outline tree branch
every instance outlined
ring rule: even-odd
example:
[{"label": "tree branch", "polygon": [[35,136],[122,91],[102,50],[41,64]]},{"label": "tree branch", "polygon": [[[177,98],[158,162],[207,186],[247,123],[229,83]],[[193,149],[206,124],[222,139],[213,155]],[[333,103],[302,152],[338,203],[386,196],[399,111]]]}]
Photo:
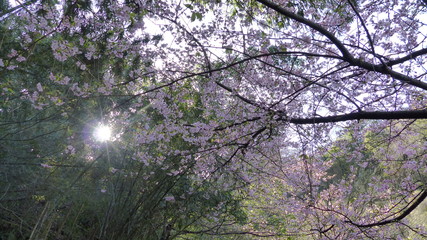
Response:
[{"label": "tree branch", "polygon": [[[403,63],[409,60],[414,59],[420,56],[427,54],[427,48],[423,48],[423,49],[416,51],[404,57],[393,60],[386,62],[387,67],[388,66],[391,66]],[[382,65],[378,65],[379,68]]]},{"label": "tree branch", "polygon": [[282,116],[277,120],[286,121],[295,124],[301,125],[306,124],[331,123],[346,121],[355,120],[380,120],[403,119],[427,119],[427,110],[408,110],[406,111],[399,111],[387,112],[383,111],[375,112],[357,112],[346,114],[330,116],[321,117],[305,118],[286,118],[286,116]]},{"label": "tree branch", "polygon": [[301,23],[317,31],[322,34],[330,40],[339,50],[342,54],[344,58],[354,58],[351,54],[340,40],[339,40],[330,32],[320,25],[309,20],[301,16],[291,12],[282,7],[277,4],[274,3],[269,0],[255,0],[258,2],[267,7],[272,9],[281,14],[292,19]]},{"label": "tree branch", "polygon": [[15,11],[16,10],[26,6],[28,6],[36,2],[38,0],[31,0],[29,1],[28,1],[16,6],[5,11],[0,13],[0,19],[4,16]]},{"label": "tree branch", "polygon": [[371,227],[380,226],[392,223],[397,222],[401,220],[411,213],[414,209],[418,207],[427,197],[427,191],[425,190],[423,190],[421,194],[414,203],[405,210],[402,214],[395,218],[388,220],[377,222],[369,224],[358,224],[351,221],[344,221],[351,224],[357,227],[362,228],[366,228]]},{"label": "tree branch", "polygon": [[[389,65],[377,65],[366,62],[360,59],[356,59],[348,50],[340,40],[338,39],[330,32],[322,26],[303,17],[291,12],[280,6],[274,3],[269,0],[255,0],[258,2],[267,7],[272,9],[281,14],[305,25],[315,30],[323,35],[327,38],[338,48],[342,55],[345,61],[346,61],[352,65],[360,67],[370,71],[373,71],[388,75],[394,78],[410,85],[418,87],[422,89],[427,90],[427,83],[420,81],[403,74],[396,72],[392,70],[387,67]],[[416,56],[424,54],[424,51],[419,51]],[[411,57],[409,55],[409,60]]]},{"label": "tree branch", "polygon": [[413,86],[418,87],[424,90],[427,90],[427,83],[413,78],[395,71],[394,71],[387,67],[388,65],[386,62],[386,66],[382,65],[377,65],[366,62],[360,59],[357,59],[353,58],[351,59],[347,59],[345,60],[351,64],[351,65],[360,67],[370,71],[372,71],[384,74],[391,76],[391,77]]}]

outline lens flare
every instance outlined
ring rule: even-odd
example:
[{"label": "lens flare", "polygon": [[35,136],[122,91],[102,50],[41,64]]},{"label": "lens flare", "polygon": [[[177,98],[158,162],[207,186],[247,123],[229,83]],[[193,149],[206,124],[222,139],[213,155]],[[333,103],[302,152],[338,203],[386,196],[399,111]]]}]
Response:
[{"label": "lens flare", "polygon": [[93,135],[95,139],[96,140],[102,142],[109,141],[111,138],[111,134],[112,132],[110,127],[105,125],[100,125],[96,127],[94,132]]}]

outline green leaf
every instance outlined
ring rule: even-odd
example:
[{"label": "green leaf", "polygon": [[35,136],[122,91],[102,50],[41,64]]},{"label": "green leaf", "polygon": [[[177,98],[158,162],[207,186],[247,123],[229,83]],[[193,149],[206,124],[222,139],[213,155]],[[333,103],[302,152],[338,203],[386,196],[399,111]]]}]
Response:
[{"label": "green leaf", "polygon": [[194,22],[197,18],[197,20],[201,20],[203,17],[203,15],[201,13],[197,12],[193,12],[191,16],[191,21]]},{"label": "green leaf", "polygon": [[185,4],[183,5],[191,10],[193,10],[194,7],[190,4]]}]

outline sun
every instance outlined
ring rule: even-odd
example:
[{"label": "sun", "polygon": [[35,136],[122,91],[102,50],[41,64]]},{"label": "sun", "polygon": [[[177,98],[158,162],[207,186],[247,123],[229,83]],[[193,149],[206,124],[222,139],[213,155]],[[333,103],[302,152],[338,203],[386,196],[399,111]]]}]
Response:
[{"label": "sun", "polygon": [[96,140],[102,142],[109,141],[111,138],[111,134],[112,132],[110,127],[106,125],[100,124],[95,129],[93,135],[95,139]]}]

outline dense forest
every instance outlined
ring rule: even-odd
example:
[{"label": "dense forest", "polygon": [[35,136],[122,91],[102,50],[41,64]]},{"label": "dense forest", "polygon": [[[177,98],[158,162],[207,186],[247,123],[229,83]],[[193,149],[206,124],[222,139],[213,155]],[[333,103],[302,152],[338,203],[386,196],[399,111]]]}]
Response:
[{"label": "dense forest", "polygon": [[181,239],[427,239],[427,76],[427,2],[423,0],[155,0],[17,0],[0,2],[0,240],[29,239],[88,239],[97,240],[135,239],[160,240]]}]

